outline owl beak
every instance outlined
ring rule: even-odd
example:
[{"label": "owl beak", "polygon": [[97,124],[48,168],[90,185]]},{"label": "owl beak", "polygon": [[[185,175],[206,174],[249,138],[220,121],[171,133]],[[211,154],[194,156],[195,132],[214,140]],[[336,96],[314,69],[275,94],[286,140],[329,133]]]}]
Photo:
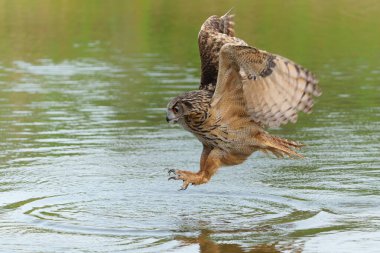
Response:
[{"label": "owl beak", "polygon": [[166,117],[166,121],[171,124],[177,123],[178,121],[178,120],[172,112],[168,110],[167,113]]}]

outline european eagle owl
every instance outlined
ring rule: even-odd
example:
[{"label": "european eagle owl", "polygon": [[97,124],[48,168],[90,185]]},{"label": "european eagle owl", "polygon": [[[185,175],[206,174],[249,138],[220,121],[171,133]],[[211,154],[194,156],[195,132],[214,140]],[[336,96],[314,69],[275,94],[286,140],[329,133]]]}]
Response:
[{"label": "european eagle owl", "polygon": [[194,134],[203,145],[203,150],[200,160],[200,169],[197,173],[181,170],[169,170],[169,179],[183,180],[182,190],[186,189],[189,184],[197,185],[207,183],[210,179],[221,166],[237,165],[243,162],[255,151],[269,152],[278,157],[288,156],[303,157],[295,151],[303,145],[296,142],[273,136],[266,131],[265,127],[274,127],[291,122],[295,124],[299,110],[309,114],[313,105],[313,96],[320,96],[321,92],[317,85],[318,81],[310,71],[283,57],[250,46],[242,40],[234,36],[234,27],[233,16],[229,12],[221,17],[213,16],[209,17],[201,27],[198,37],[198,42],[201,61],[201,77],[199,90],[187,92],[171,100],[168,105],[166,120],[170,123],[178,123],[186,130]]}]

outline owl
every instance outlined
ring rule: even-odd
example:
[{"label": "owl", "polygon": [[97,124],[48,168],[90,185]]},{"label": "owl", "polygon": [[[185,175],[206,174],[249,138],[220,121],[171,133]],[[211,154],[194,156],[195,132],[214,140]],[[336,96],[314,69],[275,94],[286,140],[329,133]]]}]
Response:
[{"label": "owl", "polygon": [[169,180],[182,180],[183,184],[180,190],[185,190],[190,185],[198,185],[207,183],[220,167],[242,164],[253,152],[260,151],[273,154],[277,157],[303,157],[295,151],[304,145],[297,142],[271,135],[266,129],[297,121],[298,112],[310,113],[313,106],[313,96],[321,96],[317,80],[311,72],[290,60],[278,55],[267,52],[250,46],[245,42],[235,36],[233,17],[229,12],[220,17],[211,15],[202,25],[198,36],[198,42],[201,61],[201,76],[199,90],[186,92],[172,99],[168,104],[166,114],[167,122],[180,125],[186,130],[192,133],[203,145],[203,149],[200,159],[200,167],[198,172],[169,169]]}]

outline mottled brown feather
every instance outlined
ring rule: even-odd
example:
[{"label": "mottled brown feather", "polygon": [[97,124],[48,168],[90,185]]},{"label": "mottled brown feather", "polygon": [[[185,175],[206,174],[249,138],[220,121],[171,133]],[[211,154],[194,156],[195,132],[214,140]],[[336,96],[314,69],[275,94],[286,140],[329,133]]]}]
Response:
[{"label": "mottled brown feather", "polygon": [[228,12],[221,17],[215,16],[215,15],[208,18],[203,24],[198,35],[198,42],[199,50],[201,61],[201,76],[200,89],[214,90],[217,82],[217,78],[219,63],[219,52],[222,46],[227,43],[232,43],[246,45],[244,41],[234,37],[234,27],[233,16]]},{"label": "mottled brown feather", "polygon": [[[258,123],[270,127],[276,127],[289,122],[296,122],[297,118],[297,113],[301,111],[309,113],[313,105],[313,96],[319,96],[321,93],[317,85],[318,82],[310,72],[302,67],[287,59],[252,47],[238,44],[228,43],[221,48],[219,57],[220,61],[219,66],[218,81],[211,105],[214,105],[221,99],[226,99],[225,89],[231,90],[231,85],[236,85],[237,82],[225,82],[226,76],[236,72],[240,75],[235,75],[241,82],[232,94],[228,92],[228,96],[239,97],[238,93],[242,93],[245,101],[245,107],[248,116]],[[225,106],[219,106],[219,110],[223,111]],[[232,105],[224,105],[229,107]]]}]

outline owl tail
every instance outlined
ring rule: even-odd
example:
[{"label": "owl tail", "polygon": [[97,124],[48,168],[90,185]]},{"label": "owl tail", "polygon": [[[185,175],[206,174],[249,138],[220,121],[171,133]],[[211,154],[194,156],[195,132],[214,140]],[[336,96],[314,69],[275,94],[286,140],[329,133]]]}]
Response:
[{"label": "owl tail", "polygon": [[270,135],[270,134],[263,132],[256,135],[257,140],[259,141],[263,148],[262,150],[266,153],[270,152],[272,153],[277,157],[281,157],[287,156],[295,158],[295,157],[300,158],[304,158],[304,157],[296,152],[295,149],[299,149],[305,145],[299,143],[278,137]]}]

